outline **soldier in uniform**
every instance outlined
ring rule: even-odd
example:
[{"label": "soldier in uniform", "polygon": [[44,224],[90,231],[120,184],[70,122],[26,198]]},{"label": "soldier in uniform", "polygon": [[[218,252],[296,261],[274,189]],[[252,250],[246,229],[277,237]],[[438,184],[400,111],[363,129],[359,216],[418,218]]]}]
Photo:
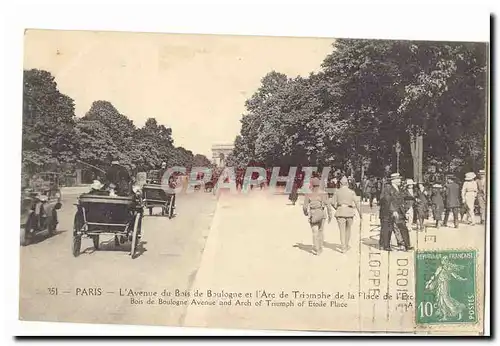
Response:
[{"label": "soldier in uniform", "polygon": [[330,224],[332,217],[332,213],[331,206],[326,193],[320,190],[321,181],[316,177],[311,179],[312,192],[306,195],[304,200],[303,209],[304,215],[308,216],[313,236],[313,247],[312,252],[314,255],[318,255],[322,252],[324,237],[323,230],[326,217],[325,212],[326,207],[328,217],[328,221]]},{"label": "soldier in uniform", "polygon": [[479,174],[479,178],[477,181],[477,197],[480,210],[481,219],[481,223],[484,223],[486,220],[485,216],[486,200],[486,186],[485,171],[480,169]]},{"label": "soldier in uniform", "polygon": [[[397,239],[399,250],[408,251],[413,249],[410,244],[409,232],[405,222],[406,209],[405,209],[403,192],[400,190],[401,176],[397,173],[391,174],[391,184],[384,187],[381,199],[380,214],[381,224],[380,247],[386,251],[391,251],[390,243],[393,230]],[[399,231],[400,235],[399,237],[397,231]]]},{"label": "soldier in uniform", "polygon": [[349,244],[352,226],[356,208],[361,218],[361,213],[357,203],[356,202],[356,195],[354,191],[348,187],[348,179],[344,176],[340,181],[340,187],[333,196],[332,203],[333,208],[336,209],[335,215],[339,227],[341,244],[342,248],[340,252],[344,253],[348,251],[350,247]]}]

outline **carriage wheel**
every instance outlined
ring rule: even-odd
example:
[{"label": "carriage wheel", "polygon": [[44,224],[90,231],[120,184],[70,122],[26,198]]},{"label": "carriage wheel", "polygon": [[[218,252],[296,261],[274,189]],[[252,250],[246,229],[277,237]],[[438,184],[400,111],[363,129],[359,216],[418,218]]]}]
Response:
[{"label": "carriage wheel", "polygon": [[152,216],[153,210],[153,209],[151,206],[149,209],[149,215]]},{"label": "carriage wheel", "polygon": [[57,225],[57,221],[56,223],[57,217],[57,212],[58,211],[54,210],[52,211],[52,215],[49,221],[47,226],[47,230],[49,235],[49,237],[54,235]]},{"label": "carriage wheel", "polygon": [[94,248],[97,250],[99,249],[100,241],[99,235],[95,235],[92,237],[93,239]]},{"label": "carriage wheel", "polygon": [[130,254],[133,260],[135,258],[137,246],[138,246],[138,235],[140,231],[140,220],[142,216],[140,213],[137,213],[135,217],[134,223],[134,227],[132,235],[131,251]]},{"label": "carriage wheel", "polygon": [[81,222],[79,217],[79,213],[78,211],[75,215],[73,229],[72,250],[73,255],[74,257],[78,257],[80,253],[81,247],[81,235],[76,234],[81,228]]},{"label": "carriage wheel", "polygon": [[20,244],[21,246],[25,246],[29,245],[31,239],[30,236],[30,231],[31,231],[33,227],[33,223],[35,222],[33,214],[30,214],[26,222],[25,226],[21,229],[20,240]]},{"label": "carriage wheel", "polygon": [[20,238],[20,244],[21,246],[25,246],[28,245],[27,236],[26,238],[26,233],[27,233],[25,228],[23,228],[21,229]]},{"label": "carriage wheel", "polygon": [[169,219],[172,219],[173,215],[173,202],[174,198],[173,195],[170,199],[168,207],[168,215]]}]

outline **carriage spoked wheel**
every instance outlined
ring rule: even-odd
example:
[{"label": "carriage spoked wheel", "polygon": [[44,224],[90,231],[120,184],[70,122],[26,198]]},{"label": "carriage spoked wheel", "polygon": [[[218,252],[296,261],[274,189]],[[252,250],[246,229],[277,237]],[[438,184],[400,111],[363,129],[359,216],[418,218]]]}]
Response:
[{"label": "carriage spoked wheel", "polygon": [[132,235],[131,250],[130,254],[132,259],[134,259],[135,258],[137,253],[136,252],[139,240],[139,234],[141,226],[141,219],[142,215],[141,213],[137,213],[135,217],[134,224],[133,232]]},{"label": "carriage spoked wheel", "polygon": [[82,224],[82,223],[80,219],[78,211],[75,215],[74,220],[73,230],[72,249],[72,253],[74,257],[78,257],[80,253],[81,249],[81,236],[76,233],[81,230]]},{"label": "carriage spoked wheel", "polygon": [[92,237],[95,250],[98,250],[99,249],[100,241],[99,235],[96,235],[92,236]]},{"label": "carriage spoked wheel", "polygon": [[169,219],[172,219],[173,215],[173,202],[174,198],[172,196],[169,201],[168,210],[168,215]]},{"label": "carriage spoked wheel", "polygon": [[26,246],[30,244],[31,240],[31,232],[35,227],[36,220],[33,214],[30,214],[27,219],[26,223],[22,229],[21,228],[20,241],[20,245],[22,246]]}]

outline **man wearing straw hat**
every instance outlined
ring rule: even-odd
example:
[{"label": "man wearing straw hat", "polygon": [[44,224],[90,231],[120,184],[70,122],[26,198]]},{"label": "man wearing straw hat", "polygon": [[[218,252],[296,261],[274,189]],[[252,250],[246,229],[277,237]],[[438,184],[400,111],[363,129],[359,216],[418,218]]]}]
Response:
[{"label": "man wearing straw hat", "polygon": [[481,223],[483,223],[487,220],[485,218],[486,196],[486,189],[485,170],[480,170],[479,173],[479,178],[477,181],[478,192],[477,195],[481,218]]},{"label": "man wearing straw hat", "polygon": [[399,250],[408,251],[414,249],[410,245],[409,233],[405,223],[405,212],[403,196],[402,192],[400,191],[401,177],[399,173],[395,173],[390,176],[391,184],[385,187],[381,198],[380,215],[381,223],[380,246],[384,251],[391,251],[390,245],[392,232],[394,231],[397,241]]},{"label": "man wearing straw hat", "polygon": [[324,237],[323,230],[326,217],[324,209],[327,208],[328,220],[330,224],[332,217],[332,213],[331,206],[328,199],[328,195],[320,189],[321,181],[316,177],[311,179],[312,192],[306,195],[304,200],[303,209],[304,215],[308,216],[313,236],[313,245],[312,254],[317,255],[321,254],[323,247]]},{"label": "man wearing straw hat", "polygon": [[474,181],[475,173],[471,172],[465,173],[465,181],[462,188],[462,201],[466,204],[467,214],[468,221],[470,225],[475,225],[475,217],[474,206],[475,200],[477,196],[478,190],[478,184]]}]

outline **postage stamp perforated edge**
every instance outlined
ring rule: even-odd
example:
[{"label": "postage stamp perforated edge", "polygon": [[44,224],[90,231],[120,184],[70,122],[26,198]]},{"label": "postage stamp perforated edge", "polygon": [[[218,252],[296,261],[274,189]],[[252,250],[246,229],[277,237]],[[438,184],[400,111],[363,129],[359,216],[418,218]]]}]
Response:
[{"label": "postage stamp perforated edge", "polygon": [[[483,319],[484,307],[481,305],[484,303],[483,288],[483,283],[484,273],[481,272],[484,268],[483,262],[485,258],[477,248],[468,247],[462,248],[442,248],[420,249],[416,251],[414,255],[415,285],[415,312],[413,316],[415,332],[439,332],[444,333],[455,332],[481,334],[483,331]],[[473,259],[474,263],[474,288],[476,317],[474,322],[444,322],[440,321],[432,323],[419,323],[417,319],[418,313],[418,303],[419,275],[418,255],[424,253],[455,253],[458,252],[470,252],[474,253]]]}]

